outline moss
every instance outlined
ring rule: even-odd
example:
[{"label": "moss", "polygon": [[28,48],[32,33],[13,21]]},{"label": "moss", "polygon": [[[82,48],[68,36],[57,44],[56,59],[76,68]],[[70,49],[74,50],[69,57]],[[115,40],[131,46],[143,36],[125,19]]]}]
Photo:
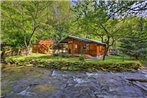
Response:
[{"label": "moss", "polygon": [[13,92],[13,88],[9,86],[11,85],[7,84],[7,86],[1,88],[1,96],[5,96],[5,94],[10,93],[12,90]]},{"label": "moss", "polygon": [[56,90],[56,88],[51,84],[38,84],[40,85],[33,86],[31,90],[32,92],[35,91],[39,92],[40,93],[50,93],[50,94]]}]

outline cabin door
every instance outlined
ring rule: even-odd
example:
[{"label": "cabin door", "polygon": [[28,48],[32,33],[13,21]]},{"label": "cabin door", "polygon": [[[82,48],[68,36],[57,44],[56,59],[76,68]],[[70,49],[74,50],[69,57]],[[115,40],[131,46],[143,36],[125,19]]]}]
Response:
[{"label": "cabin door", "polygon": [[72,43],[68,44],[68,53],[71,54],[72,52],[72,44],[70,44]]}]

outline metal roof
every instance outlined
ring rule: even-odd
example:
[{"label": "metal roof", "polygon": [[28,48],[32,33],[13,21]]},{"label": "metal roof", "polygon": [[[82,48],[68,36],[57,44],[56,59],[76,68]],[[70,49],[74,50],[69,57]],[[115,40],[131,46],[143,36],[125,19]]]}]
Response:
[{"label": "metal roof", "polygon": [[64,42],[62,41],[68,38],[75,39],[76,40],[80,40],[81,41],[90,43],[90,42],[103,45],[107,45],[106,44],[100,41],[90,39],[77,37],[75,36],[68,35],[67,37],[60,41],[60,42]]}]

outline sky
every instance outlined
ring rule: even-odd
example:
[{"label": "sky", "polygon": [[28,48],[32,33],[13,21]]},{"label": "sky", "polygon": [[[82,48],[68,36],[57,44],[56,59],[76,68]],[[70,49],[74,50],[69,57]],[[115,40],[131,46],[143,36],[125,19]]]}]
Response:
[{"label": "sky", "polygon": [[[142,11],[130,11],[136,13],[135,16],[138,16],[147,18],[147,0],[143,2],[144,3],[135,4],[129,8],[135,8],[134,10],[137,10],[138,9],[139,6],[139,8],[145,6],[146,10]],[[72,4],[75,5],[77,4],[75,3],[79,0],[71,0]],[[108,1],[110,0],[106,0],[104,1]],[[96,0],[98,1],[100,0]],[[81,1],[82,1],[83,0],[81,0]],[[126,1],[127,1],[128,0],[126,0]],[[127,15],[127,12],[126,13]],[[119,16],[119,15],[118,14],[118,16]],[[136,7],[137,7],[137,8],[136,8]]]}]

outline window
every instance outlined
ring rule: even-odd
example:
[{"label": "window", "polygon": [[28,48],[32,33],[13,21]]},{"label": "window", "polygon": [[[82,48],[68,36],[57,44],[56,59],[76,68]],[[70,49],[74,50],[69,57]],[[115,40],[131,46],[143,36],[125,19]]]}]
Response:
[{"label": "window", "polygon": [[89,48],[89,44],[84,44],[83,47],[83,49],[88,50]]},{"label": "window", "polygon": [[72,43],[72,41],[68,41],[68,43]]},{"label": "window", "polygon": [[76,50],[78,46],[77,45],[76,43],[75,46]]}]

